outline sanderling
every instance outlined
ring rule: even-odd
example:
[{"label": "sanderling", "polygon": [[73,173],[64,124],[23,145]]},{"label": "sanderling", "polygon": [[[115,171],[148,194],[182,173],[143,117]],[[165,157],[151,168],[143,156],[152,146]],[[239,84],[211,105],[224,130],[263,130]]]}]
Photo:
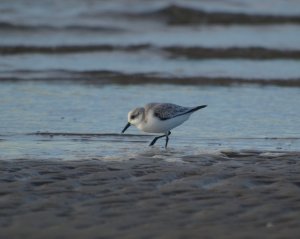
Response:
[{"label": "sanderling", "polygon": [[163,133],[163,135],[155,137],[149,146],[154,145],[159,138],[166,137],[165,148],[167,148],[168,143],[169,139],[169,135],[171,134],[170,130],[180,125],[188,119],[192,113],[207,106],[203,105],[194,107],[185,107],[169,103],[149,103],[143,107],[139,107],[134,109],[128,113],[128,122],[122,131],[123,134],[130,125],[134,125],[142,131],[150,133]]}]

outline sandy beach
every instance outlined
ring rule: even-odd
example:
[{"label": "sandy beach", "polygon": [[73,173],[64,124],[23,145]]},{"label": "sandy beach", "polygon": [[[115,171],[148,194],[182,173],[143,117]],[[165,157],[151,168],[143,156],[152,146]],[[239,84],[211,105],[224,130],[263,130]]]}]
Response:
[{"label": "sandy beach", "polygon": [[[298,239],[300,234],[300,66],[300,0],[228,0],[224,1],[126,0],[96,1],[92,0],[52,1],[28,0],[19,1],[1,0],[0,8],[0,239],[209,239]],[[162,138],[152,147],[147,147],[155,136],[131,127],[124,134],[120,133],[128,121],[127,112],[151,102],[172,103],[187,107],[207,105],[205,109],[194,113],[189,120],[172,131],[167,151]]]},{"label": "sandy beach", "polygon": [[[135,158],[111,161],[96,159],[72,161],[19,159],[14,161],[0,161],[1,175],[0,185],[1,205],[1,219],[0,238],[176,238],[298,238],[300,231],[300,176],[299,172],[300,162],[300,153],[287,153],[245,151],[241,152],[226,151],[214,155],[210,154],[196,155],[183,157],[181,161],[168,161],[148,152]],[[168,151],[162,152],[162,156],[168,155]]]}]

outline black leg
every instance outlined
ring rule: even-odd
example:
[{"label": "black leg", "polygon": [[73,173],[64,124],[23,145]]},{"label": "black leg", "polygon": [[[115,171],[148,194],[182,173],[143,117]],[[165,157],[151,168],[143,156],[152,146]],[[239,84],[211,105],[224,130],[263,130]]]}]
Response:
[{"label": "black leg", "polygon": [[165,148],[167,148],[167,145],[169,140],[168,136],[172,133],[169,131],[166,135],[158,136],[153,139],[149,146],[153,146],[159,138],[166,137],[166,141]]},{"label": "black leg", "polygon": [[165,148],[167,148],[168,143],[169,139],[169,137],[167,137],[171,134],[170,130],[166,136]]},{"label": "black leg", "polygon": [[169,139],[169,138],[170,137],[166,136],[165,148],[167,148],[168,143]]},{"label": "black leg", "polygon": [[154,138],[152,142],[151,142],[149,146],[153,146],[159,138],[166,137],[166,135],[161,135],[163,136],[158,136]]}]

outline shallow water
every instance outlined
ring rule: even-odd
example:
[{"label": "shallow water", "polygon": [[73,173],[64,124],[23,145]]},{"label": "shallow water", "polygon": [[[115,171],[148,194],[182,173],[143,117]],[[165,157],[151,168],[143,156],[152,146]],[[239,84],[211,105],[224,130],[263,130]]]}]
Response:
[{"label": "shallow water", "polygon": [[[66,159],[75,158],[79,159],[86,158],[125,157],[149,150],[148,145],[154,136],[144,135],[132,126],[126,133],[135,135],[119,135],[127,120],[127,112],[137,106],[141,106],[148,102],[171,102],[189,106],[207,104],[208,107],[196,113],[183,125],[173,131],[170,140],[170,152],[175,151],[174,156],[181,156],[186,153],[215,152],[222,149],[245,149],[291,151],[296,151],[300,149],[300,141],[299,134],[300,130],[298,104],[300,100],[299,88],[263,87],[216,87],[157,85],[128,86],[108,85],[104,86],[98,85],[65,84],[63,88],[59,84],[35,83],[2,83],[0,93],[3,99],[0,103],[1,113],[0,125],[1,139],[1,158],[57,158]],[[157,147],[163,147],[163,142],[158,140]]]},{"label": "shallow water", "polygon": [[187,1],[183,3],[175,1],[91,1],[87,0],[65,1],[0,1],[0,114],[0,143],[2,159],[25,158],[50,158],[71,159],[94,158],[127,158],[133,155],[146,152],[155,155],[164,143],[160,142],[153,152],[147,146],[153,136],[143,135],[132,127],[127,133],[135,135],[118,135],[126,122],[127,112],[134,107],[150,102],[170,102],[188,106],[207,104],[208,108],[194,114],[188,122],[172,132],[170,147],[173,156],[179,158],[188,153],[217,152],[223,149],[237,149],[295,151],[299,150],[300,129],[298,104],[300,100],[300,33],[299,1],[275,0],[271,4],[267,1]]},{"label": "shallow water", "polygon": [[275,60],[265,61],[241,60],[195,60],[165,59],[147,52],[138,54],[134,53],[130,54],[126,53],[77,54],[67,55],[62,55],[58,58],[54,56],[33,55],[5,57],[2,61],[3,67],[0,68],[3,72],[9,71],[11,78],[15,77],[15,73],[24,70],[39,72],[39,71],[60,70],[64,70],[72,72],[89,71],[95,71],[100,68],[107,71],[112,71],[121,72],[129,74],[142,73],[148,74],[157,73],[164,75],[168,74],[174,77],[189,77],[194,76],[217,77],[229,77],[241,79],[287,79],[297,79],[300,74],[299,62],[294,60]]},{"label": "shallow water", "polygon": [[[91,71],[109,71],[134,75],[139,73],[165,75],[171,77],[226,77],[236,79],[262,80],[269,81],[274,79],[289,80],[299,80],[300,31],[299,2],[278,0],[271,3],[267,1],[252,1],[248,3],[237,1],[187,1],[180,3],[173,1],[108,1],[86,1],[82,0],[42,2],[35,0],[29,0],[25,2],[32,7],[24,7],[24,1],[1,1],[0,6],[0,55],[0,80],[14,79],[21,80],[19,72],[29,71],[38,74],[42,71],[49,75],[54,71],[82,72]],[[196,57],[191,52],[184,54],[178,54],[191,47],[202,49]],[[213,56],[203,57],[201,52],[206,50],[214,52]],[[169,47],[176,47],[177,54],[171,52]],[[224,55],[221,51],[230,49],[230,53]],[[242,56],[236,52],[244,51]],[[265,51],[271,51],[266,56]]]}]

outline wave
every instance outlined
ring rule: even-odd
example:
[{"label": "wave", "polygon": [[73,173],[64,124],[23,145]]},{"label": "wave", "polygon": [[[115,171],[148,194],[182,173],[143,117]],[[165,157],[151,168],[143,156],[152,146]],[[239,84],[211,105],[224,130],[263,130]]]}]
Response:
[{"label": "wave", "polygon": [[120,46],[106,44],[102,45],[69,45],[47,46],[24,46],[20,45],[14,46],[0,46],[0,55],[30,54],[40,53],[41,54],[72,54],[79,53],[98,52],[121,51],[125,51],[132,52],[144,50],[154,50],[157,52],[166,53],[168,57],[174,58],[181,57],[192,59],[231,59],[235,58],[254,59],[300,59],[300,50],[286,50],[274,49],[259,47],[240,47],[218,48],[196,47],[173,46],[163,47],[159,47],[149,44],[143,44]]},{"label": "wave", "polygon": [[96,85],[101,84],[137,85],[142,84],[163,84],[186,85],[220,86],[243,85],[277,86],[290,87],[300,87],[300,78],[281,79],[251,78],[218,77],[195,76],[191,77],[175,77],[172,75],[162,75],[158,72],[148,73],[147,74],[139,73],[132,74],[120,72],[108,71],[75,71],[54,70],[50,71],[24,71],[2,72],[2,77],[0,74],[0,82],[11,82],[34,81],[41,81],[49,83],[54,82],[56,83],[61,82],[67,82]]},{"label": "wave", "polygon": [[150,49],[151,46],[148,44],[144,44],[124,46],[118,46],[106,44],[102,44],[104,45],[69,45],[47,46],[19,46],[21,45],[13,46],[0,46],[0,54],[4,55],[11,54],[29,54],[33,53],[54,54],[79,53],[84,52],[90,52],[113,51],[117,51],[115,50],[124,51],[134,51],[141,50]]},{"label": "wave", "polygon": [[173,25],[198,24],[218,24],[222,25],[235,24],[285,24],[287,23],[300,24],[300,16],[269,15],[255,14],[240,13],[218,12],[208,12],[203,10],[190,8],[177,5],[170,5],[166,7],[149,13],[145,13],[139,16],[150,17],[163,18],[168,24]]},{"label": "wave", "polygon": [[[90,12],[86,14],[90,17],[104,20],[108,17],[116,17],[116,23],[123,20],[133,20],[144,19],[154,21],[163,22],[169,25],[192,25],[196,24],[205,25],[230,25],[234,24],[245,25],[281,24],[300,24],[300,16],[296,15],[284,15],[247,13],[225,12],[211,12],[200,9],[177,5],[172,4],[152,11],[136,12],[131,13],[121,12],[102,12],[98,14],[92,13]],[[121,27],[109,26],[87,25],[83,23],[80,25],[76,24],[72,25],[60,26],[51,25],[51,23],[47,24],[28,24],[21,22],[19,23],[7,21],[0,21],[0,31],[26,31],[24,32],[33,31],[33,32],[40,31],[68,31],[111,32],[122,32],[127,31]]]},{"label": "wave", "polygon": [[221,59],[234,58],[257,59],[300,59],[300,50],[284,50],[274,49],[259,47],[246,47],[242,48],[240,47],[218,48],[191,47],[167,47],[163,49],[163,50],[170,54],[174,57],[183,57],[193,59],[203,59],[212,58]]},{"label": "wave", "polygon": [[30,25],[7,22],[0,22],[0,31],[22,31],[26,32],[47,31],[53,31],[57,32],[62,31],[60,32],[73,31],[78,31],[83,32],[87,31],[92,32],[123,32],[126,30],[117,27],[109,26],[98,26],[78,25],[57,26],[45,25],[42,24],[38,25]]}]

